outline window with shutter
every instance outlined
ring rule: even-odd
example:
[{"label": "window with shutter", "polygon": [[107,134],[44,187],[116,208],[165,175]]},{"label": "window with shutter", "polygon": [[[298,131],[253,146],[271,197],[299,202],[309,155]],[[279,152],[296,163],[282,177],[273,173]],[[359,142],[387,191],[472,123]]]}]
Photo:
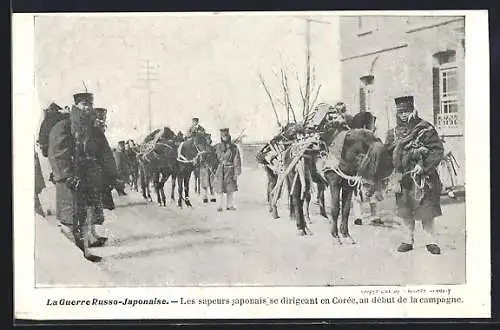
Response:
[{"label": "window with shutter", "polygon": [[434,55],[436,60],[437,66],[433,68],[433,88],[434,122],[437,128],[445,135],[451,135],[459,133],[460,129],[458,91],[458,69],[456,65],[456,52],[452,50],[438,53]]}]

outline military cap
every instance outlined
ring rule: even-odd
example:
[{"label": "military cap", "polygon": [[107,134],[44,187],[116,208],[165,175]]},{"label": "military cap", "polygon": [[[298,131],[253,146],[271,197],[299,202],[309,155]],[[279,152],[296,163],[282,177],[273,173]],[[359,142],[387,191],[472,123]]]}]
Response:
[{"label": "military cap", "polygon": [[86,101],[92,103],[93,101],[93,94],[91,93],[77,93],[73,95],[75,103],[76,104],[77,104],[82,101]]},{"label": "military cap", "polygon": [[412,96],[401,96],[403,97],[398,97],[393,100],[395,100],[396,110],[398,112],[410,112],[414,110],[414,97]]},{"label": "military cap", "polygon": [[221,128],[220,131],[221,134],[229,134],[229,128]]},{"label": "military cap", "polygon": [[191,121],[199,121],[199,118],[195,117],[191,119],[193,120]]},{"label": "military cap", "polygon": [[103,108],[94,108],[94,111],[99,114],[104,114],[104,116],[107,112],[107,109]]}]

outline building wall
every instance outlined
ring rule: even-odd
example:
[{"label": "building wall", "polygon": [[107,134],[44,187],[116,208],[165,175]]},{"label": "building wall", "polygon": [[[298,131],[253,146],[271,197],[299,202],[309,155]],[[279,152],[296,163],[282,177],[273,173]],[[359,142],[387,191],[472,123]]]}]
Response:
[{"label": "building wall", "polygon": [[340,22],[342,77],[342,94],[350,112],[354,114],[360,110],[360,89],[363,85],[359,77],[370,74],[374,76],[371,110],[377,118],[377,135],[384,139],[388,129],[395,124],[394,98],[403,95],[413,95],[420,117],[436,125],[434,106],[433,68],[436,64],[435,53],[450,50],[456,51],[456,60],[458,80],[458,104],[459,124],[457,128],[441,130],[437,127],[440,134],[444,136],[446,151],[451,150],[460,164],[458,179],[460,185],[465,184],[464,119],[465,72],[464,61],[464,17],[443,17],[363,16],[360,27],[359,16],[342,16]]}]

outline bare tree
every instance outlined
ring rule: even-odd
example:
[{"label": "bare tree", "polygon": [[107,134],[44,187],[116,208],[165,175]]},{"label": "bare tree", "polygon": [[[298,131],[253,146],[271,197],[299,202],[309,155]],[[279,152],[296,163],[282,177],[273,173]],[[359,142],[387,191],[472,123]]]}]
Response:
[{"label": "bare tree", "polygon": [[287,122],[288,125],[292,119],[296,124],[298,120],[295,109],[302,109],[302,122],[306,119],[309,113],[314,109],[321,90],[321,84],[316,87],[316,82],[315,67],[310,67],[310,62],[308,61],[308,68],[306,71],[305,82],[303,86],[301,82],[297,70],[296,73],[298,95],[300,96],[300,103],[297,107],[293,105],[293,92],[290,87],[288,75],[288,72],[282,63],[280,70],[280,73],[273,72],[274,76],[279,80],[282,94],[282,98],[277,97],[273,97],[261,74],[259,72],[259,77],[262,85],[271,103],[275,115],[280,127],[282,126],[279,122],[278,115],[275,103],[281,104],[286,112]]}]

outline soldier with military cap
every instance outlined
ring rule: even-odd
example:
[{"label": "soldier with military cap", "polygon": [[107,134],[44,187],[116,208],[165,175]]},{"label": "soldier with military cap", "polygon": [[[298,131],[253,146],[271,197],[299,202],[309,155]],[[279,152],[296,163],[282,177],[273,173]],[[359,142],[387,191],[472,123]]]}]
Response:
[{"label": "soldier with military cap", "polygon": [[[118,172],[119,179],[125,182],[128,182],[128,167],[125,146],[125,141],[122,140],[118,142],[118,147],[113,153]],[[123,196],[127,194],[125,192],[121,190],[117,190],[119,195]]]},{"label": "soldier with military cap", "polygon": [[427,238],[426,249],[432,254],[440,254],[441,250],[437,242],[434,226],[434,218],[443,215],[440,204],[441,182],[437,170],[438,166],[442,159],[444,150],[442,141],[432,124],[420,118],[414,104],[414,96],[395,97],[397,123],[396,127],[388,132],[386,143],[393,151],[393,161],[395,169],[393,188],[396,197],[397,211],[397,216],[403,219],[407,234],[398,248],[398,252],[407,252],[413,249],[415,225],[415,220],[421,220],[423,228]]},{"label": "soldier with military cap", "polygon": [[192,118],[192,125],[189,129],[186,135],[186,138],[192,137],[198,133],[204,133],[206,132],[204,128],[199,124],[199,118],[195,117],[196,118]]},{"label": "soldier with military cap", "polygon": [[106,189],[108,184],[119,186],[124,184],[119,181],[115,162],[109,145],[103,132],[95,123],[96,116],[93,110],[93,94],[85,92],[74,94],[74,104],[68,118],[58,121],[50,131],[49,138],[48,158],[54,175],[54,181],[56,185],[56,215],[61,224],[62,231],[67,235],[72,235],[77,245],[84,253],[85,258],[92,261],[99,261],[101,258],[89,252],[88,248],[105,245],[107,238],[97,234],[96,225],[101,225],[104,221],[104,217],[102,201],[102,192]]},{"label": "soldier with military cap", "polygon": [[227,194],[227,204],[226,209],[232,211],[236,210],[233,201],[233,196],[234,192],[238,191],[238,185],[237,183],[238,177],[241,173],[241,158],[239,150],[236,144],[233,143],[231,136],[229,132],[229,128],[220,128],[221,142],[215,145],[215,151],[218,162],[218,166],[215,173],[213,183],[214,181],[214,190],[219,196],[219,203],[218,212],[223,211],[223,194]]},{"label": "soldier with military cap", "polygon": [[102,108],[98,107],[99,108],[94,108],[94,111],[96,115],[96,124],[104,133],[106,129],[107,110],[106,108]]}]

